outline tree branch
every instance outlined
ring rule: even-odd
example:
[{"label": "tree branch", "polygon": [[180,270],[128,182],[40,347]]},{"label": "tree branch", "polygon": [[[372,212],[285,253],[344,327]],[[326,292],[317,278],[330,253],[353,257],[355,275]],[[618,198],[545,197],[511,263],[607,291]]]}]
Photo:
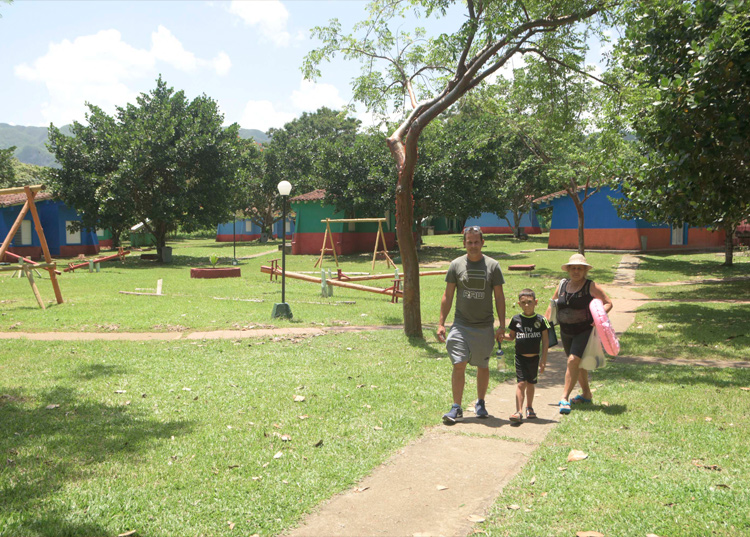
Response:
[{"label": "tree branch", "polygon": [[587,72],[581,70],[547,54],[539,49],[533,47],[529,48],[522,48],[518,50],[522,53],[535,53],[542,57],[545,61],[557,64],[578,73],[590,78],[618,92],[619,93],[620,89],[619,87],[605,81]]}]

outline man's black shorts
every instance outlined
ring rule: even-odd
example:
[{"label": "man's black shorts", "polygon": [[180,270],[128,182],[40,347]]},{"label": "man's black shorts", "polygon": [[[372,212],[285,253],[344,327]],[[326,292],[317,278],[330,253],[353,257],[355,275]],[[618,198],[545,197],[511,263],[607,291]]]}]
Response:
[{"label": "man's black shorts", "polygon": [[537,384],[540,357],[538,355],[530,357],[515,354],[515,363],[517,379],[517,382],[527,382],[531,384]]}]

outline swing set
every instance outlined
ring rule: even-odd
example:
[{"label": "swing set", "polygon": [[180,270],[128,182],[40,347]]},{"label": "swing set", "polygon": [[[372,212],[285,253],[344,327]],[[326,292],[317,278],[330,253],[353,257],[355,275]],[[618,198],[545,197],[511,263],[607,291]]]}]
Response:
[{"label": "swing set", "polygon": [[12,266],[0,266],[0,271],[22,271],[30,283],[32,290],[39,305],[42,309],[46,309],[34,279],[33,272],[37,269],[43,269],[49,272],[50,278],[58,304],[64,303],[56,275],[56,264],[52,260],[35,203],[35,197],[38,192],[45,189],[44,185],[0,189],[0,196],[25,193],[27,199],[19,214],[0,247],[0,261],[4,258],[11,242],[20,228],[26,214],[30,211],[45,259],[45,263],[35,263],[19,256],[13,255],[19,261],[20,265]]},{"label": "swing set", "polygon": [[[324,236],[320,257],[314,266],[322,265],[323,258],[326,253],[332,253],[337,267],[339,267],[336,249],[333,240],[333,235],[330,226],[331,223],[350,223],[363,222],[378,223],[378,231],[376,237],[371,270],[374,270],[376,260],[378,253],[383,253],[388,267],[396,266],[387,253],[387,247],[382,227],[383,222],[387,222],[386,218],[369,218],[347,219],[333,219],[327,218],[320,223],[326,223],[326,230]],[[379,245],[382,240],[382,250],[378,250]],[[330,241],[330,248],[326,247]]]}]

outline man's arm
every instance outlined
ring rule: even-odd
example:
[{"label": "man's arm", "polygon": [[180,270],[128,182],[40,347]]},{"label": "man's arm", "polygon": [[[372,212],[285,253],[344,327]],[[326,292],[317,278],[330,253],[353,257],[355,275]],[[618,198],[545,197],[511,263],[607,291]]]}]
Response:
[{"label": "man's arm", "polygon": [[451,309],[456,287],[456,283],[447,283],[446,288],[441,300],[440,315],[439,321],[436,334],[438,341],[445,342],[445,336],[446,332],[445,327],[445,322]]},{"label": "man's arm", "polygon": [[493,289],[495,300],[495,304],[499,322],[499,327],[494,338],[501,343],[504,338],[506,330],[505,317],[505,298],[503,289],[503,285],[495,285]]}]

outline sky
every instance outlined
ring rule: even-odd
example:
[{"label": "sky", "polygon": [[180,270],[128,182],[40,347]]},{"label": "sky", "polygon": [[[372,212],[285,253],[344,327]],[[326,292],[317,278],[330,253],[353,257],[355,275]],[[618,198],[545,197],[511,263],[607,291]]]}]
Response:
[{"label": "sky", "polygon": [[[11,5],[0,0],[0,123],[29,126],[62,125],[85,120],[86,102],[95,104],[109,114],[155,88],[159,74],[174,90],[183,90],[189,100],[204,93],[218,103],[226,125],[237,122],[243,128],[267,131],[323,106],[339,109],[351,101],[350,81],[359,73],[359,62],[340,59],[322,66],[322,77],[314,82],[304,80],[300,69],[305,55],[319,43],[310,37],[310,29],[337,17],[345,30],[366,17],[364,0],[236,0],[218,1],[196,0],[15,0]],[[356,115],[366,124],[371,121],[360,103]],[[442,22],[447,30],[461,22],[459,16]],[[596,45],[590,55],[595,63],[600,49]]]}]

